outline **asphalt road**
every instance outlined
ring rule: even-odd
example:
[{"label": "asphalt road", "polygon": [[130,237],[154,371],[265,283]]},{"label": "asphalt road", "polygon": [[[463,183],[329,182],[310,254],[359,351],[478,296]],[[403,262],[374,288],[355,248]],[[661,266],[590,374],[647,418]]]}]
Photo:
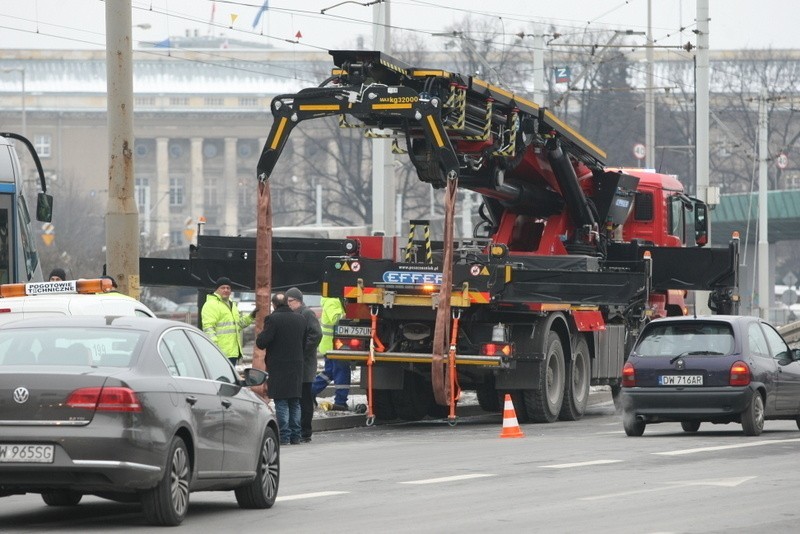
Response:
[{"label": "asphalt road", "polygon": [[[383,425],[317,433],[312,444],[283,447],[280,495],[272,510],[240,511],[231,492],[192,494],[190,512],[181,529],[195,533],[248,532],[412,532],[419,533],[513,531],[617,533],[714,532],[796,532],[800,517],[797,501],[800,437],[795,421],[768,421],[761,437],[744,437],[740,425],[703,425],[695,435],[682,432],[678,424],[649,425],[643,437],[630,439],[623,432],[620,418],[609,401],[593,404],[583,421],[521,426],[525,437],[515,439],[500,438],[501,416],[494,414],[463,417],[455,427],[441,421]],[[89,498],[73,509],[47,508],[37,495],[0,498],[0,532],[146,532],[139,507]]]}]

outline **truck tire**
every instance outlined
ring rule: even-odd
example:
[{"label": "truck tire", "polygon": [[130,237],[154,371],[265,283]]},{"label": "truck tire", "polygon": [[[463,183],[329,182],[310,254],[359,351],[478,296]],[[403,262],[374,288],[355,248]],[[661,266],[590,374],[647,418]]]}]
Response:
[{"label": "truck tire", "polygon": [[541,350],[545,355],[539,366],[539,383],[535,389],[522,390],[527,414],[529,419],[533,422],[548,423],[554,422],[558,418],[564,399],[565,380],[566,376],[563,346],[560,338],[556,332],[550,330],[547,334],[545,345]]},{"label": "truck tire", "polygon": [[477,386],[476,394],[479,405],[482,410],[493,413],[500,413],[503,407],[503,395],[495,389],[494,382],[485,382]]},{"label": "truck tire", "polygon": [[584,414],[588,403],[590,382],[590,370],[591,358],[588,345],[583,335],[577,334],[573,339],[573,356],[571,360],[566,362],[566,377],[563,403],[558,418],[563,421],[578,421]]},{"label": "truck tire", "polygon": [[373,412],[377,419],[385,421],[389,421],[397,419],[397,416],[392,399],[391,390],[377,389],[373,391]]},{"label": "truck tire", "polygon": [[391,393],[394,407],[397,417],[402,420],[411,421],[418,421],[423,419],[428,413],[428,409],[433,399],[432,384],[419,375],[412,372],[405,372],[404,377],[402,390],[392,390]]}]

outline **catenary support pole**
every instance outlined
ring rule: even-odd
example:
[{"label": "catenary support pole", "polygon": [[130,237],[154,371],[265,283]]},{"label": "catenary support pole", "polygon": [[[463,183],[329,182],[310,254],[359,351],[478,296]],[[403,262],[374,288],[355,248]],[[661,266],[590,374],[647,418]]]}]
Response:
[{"label": "catenary support pole", "polygon": [[120,291],[135,298],[139,298],[139,234],[138,211],[134,196],[133,137],[133,91],[132,87],[131,0],[117,0],[105,3],[106,28],[107,92],[109,175],[108,200],[106,214],[106,257],[107,273],[116,279]]},{"label": "catenary support pole", "polygon": [[[695,127],[696,131],[696,198],[708,203],[709,175],[709,48],[710,44],[709,35],[709,0],[697,0],[697,49],[695,69],[696,87],[695,91],[696,107]],[[699,314],[707,314],[711,312],[707,304],[708,292],[695,292],[695,311]],[[709,228],[708,239],[711,243],[711,231],[712,223]]]},{"label": "catenary support pole", "polygon": [[770,297],[770,284],[769,245],[768,238],[768,206],[767,202],[768,184],[768,132],[769,126],[768,122],[767,93],[763,88],[759,98],[758,117],[758,231],[757,264],[758,280],[757,284],[758,290],[758,305],[760,317],[769,321]]},{"label": "catenary support pole", "polygon": [[[372,165],[373,169],[372,183],[373,187],[372,200],[372,233],[381,232],[385,235],[392,235],[395,224],[395,192],[394,159],[391,149],[391,139],[383,138],[374,138],[373,143]],[[390,1],[386,0],[373,6],[373,48],[387,54],[391,53]]]}]

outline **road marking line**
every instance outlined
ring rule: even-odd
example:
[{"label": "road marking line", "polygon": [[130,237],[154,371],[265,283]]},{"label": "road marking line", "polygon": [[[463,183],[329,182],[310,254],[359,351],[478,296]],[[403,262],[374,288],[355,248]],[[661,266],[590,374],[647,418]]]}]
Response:
[{"label": "road marking line", "polygon": [[756,478],[756,476],[749,476],[736,478],[679,482],[665,482],[666,486],[650,488],[638,489],[610,494],[605,494],[579,498],[579,500],[588,501],[600,500],[612,498],[618,498],[667,490],[698,486],[735,487]]},{"label": "road marking line", "polygon": [[317,492],[301,494],[285,496],[280,496],[275,499],[278,501],[287,501],[305,499],[341,495],[351,493],[346,491],[324,491],[322,492]]},{"label": "road marking line", "polygon": [[418,485],[451,482],[479,478],[497,476],[493,474],[468,474],[466,475],[458,475],[454,476],[437,478],[409,481],[399,482],[402,484],[413,484]]},{"label": "road marking line", "polygon": [[786,443],[793,443],[800,442],[800,438],[795,438],[791,439],[784,439],[768,440],[754,441],[743,443],[730,445],[726,445],[689,449],[652,453],[650,454],[659,455],[674,456],[724,450],[775,444]]},{"label": "road marking line", "polygon": [[596,460],[592,461],[574,463],[560,464],[538,466],[541,468],[546,468],[557,469],[579,467],[610,464],[622,462],[622,460]]}]

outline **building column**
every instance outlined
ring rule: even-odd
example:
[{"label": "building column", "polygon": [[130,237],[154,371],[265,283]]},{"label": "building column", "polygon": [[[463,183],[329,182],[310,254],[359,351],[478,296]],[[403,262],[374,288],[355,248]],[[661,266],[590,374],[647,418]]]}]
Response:
[{"label": "building column", "polygon": [[238,187],[237,164],[237,138],[227,136],[224,140],[224,153],[223,184],[222,191],[219,192],[224,206],[224,211],[221,218],[220,225],[221,235],[229,235],[233,236],[238,235]]},{"label": "building column", "polygon": [[153,203],[150,214],[154,213],[152,228],[154,235],[154,241],[161,249],[170,246],[170,219],[169,215],[170,195],[169,157],[168,148],[169,138],[159,136],[156,140],[156,173],[155,180],[150,184],[151,192],[151,203]]},{"label": "building column", "polygon": [[205,210],[204,197],[204,183],[203,160],[203,138],[197,137],[193,137],[190,141],[190,199],[189,201],[190,211],[188,215],[192,220],[192,228],[196,229],[196,225],[200,217],[204,215]]}]

